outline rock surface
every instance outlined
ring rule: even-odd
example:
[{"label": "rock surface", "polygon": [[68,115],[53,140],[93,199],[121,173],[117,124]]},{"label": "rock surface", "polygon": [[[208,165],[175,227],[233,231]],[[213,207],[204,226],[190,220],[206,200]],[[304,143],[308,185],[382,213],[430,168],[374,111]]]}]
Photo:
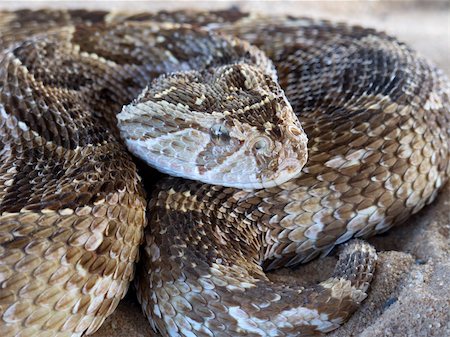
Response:
[{"label": "rock surface", "polygon": [[[450,336],[450,187],[447,183],[436,201],[414,216],[405,224],[370,240],[380,253],[377,271],[367,299],[347,323],[327,336],[338,337],[359,336],[363,337],[400,336]],[[377,2],[269,2],[195,2],[191,1],[175,2],[129,3],[132,1],[102,2],[11,2],[5,1],[0,4],[0,8],[35,8],[50,7],[95,8],[125,10],[150,10],[188,8],[222,8],[238,4],[243,10],[279,14],[285,13],[346,21],[383,30],[406,42],[434,62],[450,76],[450,3],[442,1],[391,2],[387,1]],[[142,314],[132,289],[115,312],[94,336],[98,337],[115,336],[160,336],[153,332]],[[284,269],[271,274],[271,278],[281,278],[307,285],[326,279],[332,272],[337,259],[332,256],[311,262],[294,270]]]}]

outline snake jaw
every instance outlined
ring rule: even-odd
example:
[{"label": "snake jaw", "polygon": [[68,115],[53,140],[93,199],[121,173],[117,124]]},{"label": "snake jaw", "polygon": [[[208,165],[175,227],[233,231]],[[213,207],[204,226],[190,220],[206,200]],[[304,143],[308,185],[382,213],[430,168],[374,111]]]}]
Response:
[{"label": "snake jaw", "polygon": [[[255,139],[262,138],[261,134],[246,125],[242,131],[230,131],[227,142],[211,140],[209,131],[212,126],[220,124],[217,120],[212,119],[206,123],[199,129],[187,128],[175,131],[179,137],[171,138],[171,134],[166,134],[161,139],[146,137],[152,133],[152,129],[142,128],[143,136],[136,137],[128,127],[137,130],[134,126],[142,116],[131,120],[125,111],[118,118],[122,131],[122,135],[128,148],[132,153],[163,173],[213,184],[246,189],[257,189],[274,187],[298,176],[306,160],[302,150],[296,153],[296,148],[290,141],[286,146],[279,142],[268,154],[258,154],[254,147]],[[177,144],[180,137],[184,138],[190,144],[188,153],[181,151]],[[145,111],[146,107],[138,106],[141,111]],[[299,145],[306,150],[306,145]]]}]

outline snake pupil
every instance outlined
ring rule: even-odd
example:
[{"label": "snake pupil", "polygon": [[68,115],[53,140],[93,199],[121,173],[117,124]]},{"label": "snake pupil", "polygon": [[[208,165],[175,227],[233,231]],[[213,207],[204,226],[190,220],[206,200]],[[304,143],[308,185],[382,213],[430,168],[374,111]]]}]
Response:
[{"label": "snake pupil", "polygon": [[216,124],[211,127],[211,135],[213,139],[225,141],[229,140],[229,138],[230,138],[228,129],[223,125],[221,124]]}]

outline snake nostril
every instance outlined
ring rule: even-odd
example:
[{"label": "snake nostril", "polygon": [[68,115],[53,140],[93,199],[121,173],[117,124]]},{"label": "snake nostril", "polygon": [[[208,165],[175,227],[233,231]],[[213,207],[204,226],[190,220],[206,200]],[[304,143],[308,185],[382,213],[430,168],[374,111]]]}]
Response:
[{"label": "snake nostril", "polygon": [[267,150],[269,148],[270,144],[269,140],[263,137],[261,137],[253,144],[253,148],[258,152],[263,152]]},{"label": "snake nostril", "polygon": [[266,144],[264,140],[260,140],[256,142],[254,146],[255,149],[258,150],[263,150],[266,146]]},{"label": "snake nostril", "polygon": [[296,126],[289,126],[288,128],[289,134],[290,132],[293,136],[297,137],[302,135],[302,131]]}]

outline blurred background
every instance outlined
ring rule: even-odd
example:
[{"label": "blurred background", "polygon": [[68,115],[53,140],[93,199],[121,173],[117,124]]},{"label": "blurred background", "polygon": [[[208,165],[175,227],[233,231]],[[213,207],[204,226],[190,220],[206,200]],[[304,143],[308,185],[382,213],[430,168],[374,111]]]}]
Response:
[{"label": "blurred background", "polygon": [[[390,231],[387,236],[374,238],[372,242],[379,251],[385,251],[380,257],[380,271],[367,304],[346,325],[329,336],[450,336],[450,295],[443,284],[450,284],[450,239],[449,235],[450,229],[450,189],[448,183],[438,201],[409,221],[409,225]],[[382,30],[408,44],[441,68],[450,77],[450,1],[417,0],[411,1],[356,1],[69,1],[0,1],[0,9],[12,10],[26,8],[78,8],[133,12],[184,9],[224,9],[233,6],[245,11],[277,15],[305,16],[348,22]],[[151,331],[131,290],[115,312],[94,336],[98,337],[115,336],[158,336]],[[297,271],[280,271],[279,277],[301,277],[304,282],[314,282],[325,279],[326,274],[331,272],[336,262],[332,257],[301,266]],[[431,264],[416,264],[417,259],[434,260]],[[411,291],[413,286],[420,291]]]}]

